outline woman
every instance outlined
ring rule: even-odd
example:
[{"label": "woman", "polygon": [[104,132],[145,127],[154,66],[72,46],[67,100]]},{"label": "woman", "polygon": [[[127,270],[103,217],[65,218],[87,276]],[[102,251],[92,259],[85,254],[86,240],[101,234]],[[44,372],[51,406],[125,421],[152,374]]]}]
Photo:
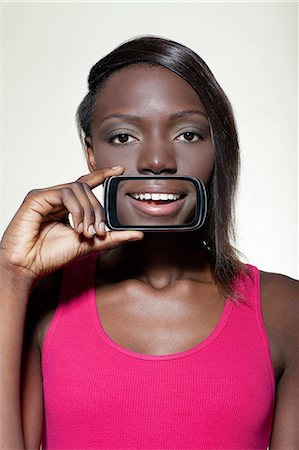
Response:
[{"label": "woman", "polygon": [[[1,323],[2,360],[1,448],[38,448],[41,441],[44,448],[220,449],[267,448],[299,448],[298,417],[298,333],[295,318],[298,313],[298,282],[282,275],[261,272],[254,266],[242,264],[231,244],[233,200],[236,187],[239,161],[237,134],[229,101],[204,62],[191,50],[173,41],[147,36],[126,42],[97,63],[89,74],[89,91],[79,107],[77,116],[90,173],[75,182],[30,192],[5,232],[1,244],[1,273],[3,284]],[[91,190],[112,176],[124,174],[150,176],[161,180],[163,176],[191,176],[202,180],[208,191],[208,214],[204,226],[194,231],[174,232],[106,231],[104,210]],[[70,212],[73,222],[72,228],[66,219]]]}]

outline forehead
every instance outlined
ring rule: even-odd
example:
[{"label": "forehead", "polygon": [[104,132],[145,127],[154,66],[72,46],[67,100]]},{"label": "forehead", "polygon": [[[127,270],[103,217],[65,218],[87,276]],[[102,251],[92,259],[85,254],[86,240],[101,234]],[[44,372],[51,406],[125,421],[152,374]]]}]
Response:
[{"label": "forehead", "polygon": [[183,78],[171,71],[161,66],[156,66],[137,65],[129,66],[111,75],[105,84],[98,97],[95,111],[96,115],[108,114],[112,111],[119,112],[130,110],[137,114],[155,114],[161,112],[171,113],[175,110],[199,108],[205,113],[205,110],[199,97],[195,91]]}]

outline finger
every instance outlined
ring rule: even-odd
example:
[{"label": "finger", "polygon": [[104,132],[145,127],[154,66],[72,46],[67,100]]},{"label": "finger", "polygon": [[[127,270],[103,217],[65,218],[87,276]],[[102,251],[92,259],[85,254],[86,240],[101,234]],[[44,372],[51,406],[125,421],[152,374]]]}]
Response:
[{"label": "finger", "polygon": [[[95,219],[95,214],[94,209],[92,204],[82,183],[78,182],[70,184],[70,187],[74,193],[78,200],[83,210],[83,215],[81,224],[78,225],[78,228],[81,229],[84,236],[88,238],[92,237],[95,233],[94,225]],[[89,189],[88,185],[85,186]]]},{"label": "finger", "polygon": [[[52,188],[35,190],[30,192],[26,197],[23,202],[20,209],[20,213],[24,214],[28,213],[32,215],[39,217],[40,221],[53,212],[57,212],[61,210],[61,214],[68,211],[75,215],[77,210],[73,209],[72,211],[65,206],[65,200],[70,206],[70,202],[66,200],[68,200],[68,192],[71,196],[71,190],[66,184],[65,187],[61,189],[56,189]],[[64,201],[62,197],[64,194]]]},{"label": "finger", "polygon": [[[93,189],[104,182],[106,178],[116,175],[120,175],[124,173],[125,168],[121,166],[117,166],[113,168],[105,168],[99,169],[91,173],[86,174],[78,178],[75,182],[86,183]],[[69,186],[73,182],[68,182],[70,183],[65,183],[43,188],[31,190],[27,195],[26,198],[34,195],[39,192],[59,189],[64,188]]]},{"label": "finger", "polygon": [[70,187],[66,187],[68,188],[63,188],[57,191],[61,193],[61,199],[63,204],[68,210],[69,214],[72,218],[72,228],[79,233],[82,233],[84,227],[82,226],[84,218],[84,209],[78,198]]},{"label": "finger", "polygon": [[91,190],[91,189],[86,183],[82,183],[82,185],[92,207],[94,212],[94,223],[93,223],[95,235],[95,233],[103,238],[104,238],[106,234],[106,230],[105,223],[106,217],[104,209],[98,199]]},{"label": "finger", "polygon": [[73,191],[68,187],[58,190],[37,191],[26,198],[15,216],[19,216],[24,226],[30,227],[27,233],[34,235],[39,233],[41,223],[48,219],[54,211],[58,214],[59,209],[64,216],[69,212],[73,217],[75,229],[80,232],[78,229],[78,225],[83,222],[84,211]]},{"label": "finger", "polygon": [[98,186],[104,182],[106,178],[113,176],[119,175],[123,174],[123,173],[125,169],[121,166],[118,166],[114,168],[105,168],[99,169],[93,172],[83,176],[78,179],[77,181],[83,183],[83,182],[89,185],[91,189],[92,189]]}]

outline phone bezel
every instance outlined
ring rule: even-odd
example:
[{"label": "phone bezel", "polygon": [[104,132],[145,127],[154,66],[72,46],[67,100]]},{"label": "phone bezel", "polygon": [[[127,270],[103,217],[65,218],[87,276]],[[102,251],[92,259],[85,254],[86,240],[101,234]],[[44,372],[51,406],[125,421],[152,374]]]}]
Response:
[{"label": "phone bezel", "polygon": [[[206,218],[207,212],[207,192],[204,184],[199,178],[188,176],[134,176],[128,175],[124,176],[113,176],[106,179],[104,183],[104,207],[106,215],[106,223],[109,229],[114,230],[128,230],[149,231],[153,232],[156,231],[189,231],[199,229],[203,224]],[[135,180],[137,179],[153,180],[162,179],[164,180],[169,179],[184,180],[192,182],[195,188],[197,198],[195,216],[192,222],[183,225],[153,226],[132,226],[120,224],[117,218],[116,205],[116,193],[118,185],[121,181],[128,180]]]}]

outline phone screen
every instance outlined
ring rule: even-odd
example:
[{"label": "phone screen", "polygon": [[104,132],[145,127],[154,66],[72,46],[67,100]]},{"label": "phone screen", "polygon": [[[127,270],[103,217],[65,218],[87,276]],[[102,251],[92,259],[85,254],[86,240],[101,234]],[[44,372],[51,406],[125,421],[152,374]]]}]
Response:
[{"label": "phone screen", "polygon": [[207,201],[207,197],[205,187],[201,180],[194,177],[158,176],[160,177],[142,176],[118,176],[107,179],[104,186],[104,205],[106,213],[108,227],[112,229],[136,229],[146,231],[177,231],[192,230],[201,227],[206,217]]}]

